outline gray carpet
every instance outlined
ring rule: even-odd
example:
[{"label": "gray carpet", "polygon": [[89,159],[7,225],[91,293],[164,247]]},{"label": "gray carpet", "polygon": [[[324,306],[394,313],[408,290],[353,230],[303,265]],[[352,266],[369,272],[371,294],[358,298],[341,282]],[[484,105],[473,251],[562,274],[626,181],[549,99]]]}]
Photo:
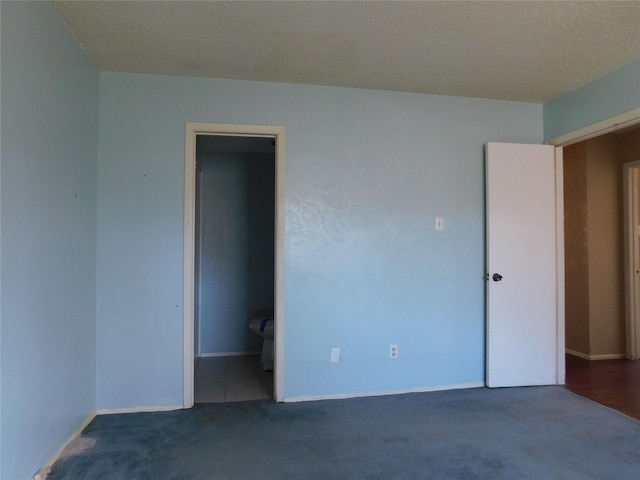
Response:
[{"label": "gray carpet", "polygon": [[477,389],[287,404],[277,404],[264,400],[240,403],[199,405],[192,409],[170,412],[98,416],[67,449],[50,473],[49,480],[75,479],[130,480],[165,479],[177,480],[292,479],[480,479],[484,480],[559,479],[640,480],[640,421],[577,396],[559,387],[530,387],[491,390]]}]

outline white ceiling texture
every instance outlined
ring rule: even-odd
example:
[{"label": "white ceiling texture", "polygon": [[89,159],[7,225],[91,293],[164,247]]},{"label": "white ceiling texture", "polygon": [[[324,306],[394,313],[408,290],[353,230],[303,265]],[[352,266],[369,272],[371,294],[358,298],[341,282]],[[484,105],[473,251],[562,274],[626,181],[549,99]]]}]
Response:
[{"label": "white ceiling texture", "polygon": [[574,89],[640,57],[640,1],[316,1],[52,1],[53,7],[101,70],[110,71],[341,86],[534,102],[545,102]]}]

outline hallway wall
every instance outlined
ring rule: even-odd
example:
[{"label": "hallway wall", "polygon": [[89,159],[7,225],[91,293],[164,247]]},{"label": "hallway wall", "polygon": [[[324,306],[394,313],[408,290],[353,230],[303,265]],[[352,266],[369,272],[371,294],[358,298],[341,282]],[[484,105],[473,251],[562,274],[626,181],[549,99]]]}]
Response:
[{"label": "hallway wall", "polygon": [[587,145],[584,141],[564,148],[563,155],[564,200],[565,254],[565,326],[566,348],[587,355],[590,349],[589,310],[588,214],[587,203]]},{"label": "hallway wall", "polygon": [[565,241],[566,347],[585,356],[595,358],[622,357],[625,350],[624,264],[622,167],[623,163],[640,159],[640,130],[621,133],[612,133],[564,148],[565,210]]}]

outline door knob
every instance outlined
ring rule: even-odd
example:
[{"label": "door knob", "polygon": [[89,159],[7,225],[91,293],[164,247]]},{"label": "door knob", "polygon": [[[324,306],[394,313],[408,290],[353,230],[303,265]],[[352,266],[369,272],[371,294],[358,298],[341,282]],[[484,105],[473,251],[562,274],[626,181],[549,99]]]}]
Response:
[{"label": "door knob", "polygon": [[500,274],[496,273],[494,273],[492,277],[493,281],[498,282],[502,280],[503,278]]}]

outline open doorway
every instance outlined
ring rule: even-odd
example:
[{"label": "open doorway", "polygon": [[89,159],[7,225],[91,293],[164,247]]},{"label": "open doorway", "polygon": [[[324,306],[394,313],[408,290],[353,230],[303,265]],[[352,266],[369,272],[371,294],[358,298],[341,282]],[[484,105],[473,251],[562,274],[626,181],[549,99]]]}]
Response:
[{"label": "open doorway", "polygon": [[194,403],[219,403],[273,398],[273,337],[275,276],[274,257],[275,217],[275,160],[276,142],[274,138],[201,134],[196,136],[196,169],[194,313],[194,338],[195,356]]},{"label": "open doorway", "polygon": [[629,259],[625,251],[625,224],[628,220],[625,216],[626,191],[623,187],[623,164],[640,158],[640,128],[632,128],[606,134],[564,147],[565,263],[565,301],[566,343],[567,353],[588,360],[608,360],[628,357],[628,329],[626,315],[628,308],[625,304],[626,290],[625,273]]},{"label": "open doorway", "polygon": [[[240,357],[254,354],[254,368],[273,372],[273,389],[266,394],[277,401],[284,401],[284,156],[285,127],[192,123],[186,124],[185,153],[184,272],[184,408],[194,405],[195,366],[197,358]],[[266,358],[257,354],[262,351],[264,332],[258,337],[248,328],[256,316],[259,321],[270,318],[273,331],[272,350]],[[214,268],[206,264],[206,249],[213,249],[216,264]],[[212,322],[204,317],[213,312],[219,317]],[[208,210],[212,213],[209,220],[203,220]],[[243,198],[241,202],[232,202],[230,198]],[[206,208],[213,202],[219,209]],[[235,396],[228,401],[246,399]]]},{"label": "open doorway", "polygon": [[[634,334],[638,327],[637,315],[631,316],[630,305],[639,303],[637,282],[630,281],[630,275],[637,276],[638,190],[633,191],[628,188],[629,179],[637,179],[639,161],[636,165],[628,163],[640,160],[640,130],[637,126],[622,129],[564,147],[565,254],[566,352],[566,386],[573,392],[636,417],[640,414],[640,401],[638,394],[640,375],[640,363],[633,347],[635,343]],[[629,214],[629,203],[636,206],[635,221]],[[636,260],[628,252],[635,246]]]},{"label": "open doorway", "polygon": [[[625,162],[623,166],[624,235],[625,311],[626,327],[625,331],[626,337],[626,358],[630,360],[640,360],[640,129],[630,137],[638,146],[631,148],[631,154],[636,151],[638,160]],[[631,155],[626,155],[624,159],[628,159]]]}]

